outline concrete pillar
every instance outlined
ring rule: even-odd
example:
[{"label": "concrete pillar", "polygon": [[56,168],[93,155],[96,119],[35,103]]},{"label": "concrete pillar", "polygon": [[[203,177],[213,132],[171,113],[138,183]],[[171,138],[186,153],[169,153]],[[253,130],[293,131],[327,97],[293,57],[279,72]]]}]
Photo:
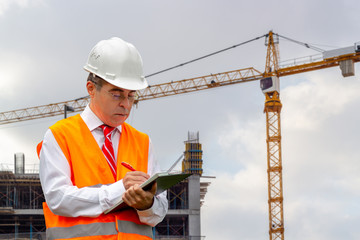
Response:
[{"label": "concrete pillar", "polygon": [[189,228],[189,234],[190,240],[199,240],[201,239],[201,235],[200,214],[200,176],[198,175],[193,175],[188,178],[189,190],[188,195],[189,193],[189,222],[188,220]]}]

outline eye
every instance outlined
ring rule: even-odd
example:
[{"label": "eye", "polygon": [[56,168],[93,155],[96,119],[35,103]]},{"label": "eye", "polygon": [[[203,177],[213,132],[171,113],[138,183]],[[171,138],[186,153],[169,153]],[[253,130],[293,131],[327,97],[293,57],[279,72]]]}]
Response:
[{"label": "eye", "polygon": [[111,93],[111,94],[113,98],[113,99],[118,100],[120,100],[122,97],[122,95],[118,93]]}]

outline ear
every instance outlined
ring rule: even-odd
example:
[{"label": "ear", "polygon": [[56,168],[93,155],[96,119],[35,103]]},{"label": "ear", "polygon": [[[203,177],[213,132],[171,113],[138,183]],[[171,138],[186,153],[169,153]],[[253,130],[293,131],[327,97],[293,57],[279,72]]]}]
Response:
[{"label": "ear", "polygon": [[90,96],[92,99],[94,95],[96,90],[96,87],[94,83],[90,81],[87,81],[86,87],[89,95],[90,95]]}]

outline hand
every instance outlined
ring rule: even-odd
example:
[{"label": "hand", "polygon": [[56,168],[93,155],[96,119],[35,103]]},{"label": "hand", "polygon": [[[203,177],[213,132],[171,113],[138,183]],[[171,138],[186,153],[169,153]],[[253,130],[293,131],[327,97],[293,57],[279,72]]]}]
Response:
[{"label": "hand", "polygon": [[124,193],[122,198],[125,203],[129,206],[134,208],[138,210],[144,210],[149,209],[153,205],[154,197],[155,194],[157,189],[157,185],[155,181],[152,187],[149,191],[144,191],[137,183],[133,186],[132,186]]},{"label": "hand", "polygon": [[131,187],[137,184],[138,185],[139,185],[146,181],[150,176],[147,174],[143,172],[139,171],[135,171],[131,172],[127,172],[123,179],[123,184],[125,188],[125,190],[127,190]]}]

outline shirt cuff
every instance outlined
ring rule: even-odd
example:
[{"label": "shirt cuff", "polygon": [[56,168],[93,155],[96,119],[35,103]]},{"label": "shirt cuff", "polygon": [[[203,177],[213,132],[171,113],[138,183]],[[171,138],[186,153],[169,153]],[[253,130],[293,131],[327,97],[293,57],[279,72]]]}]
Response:
[{"label": "shirt cuff", "polygon": [[138,215],[140,218],[143,217],[145,218],[154,216],[157,213],[154,211],[160,207],[159,202],[159,201],[156,196],[154,196],[154,200],[152,205],[149,209],[143,210],[137,210]]}]

